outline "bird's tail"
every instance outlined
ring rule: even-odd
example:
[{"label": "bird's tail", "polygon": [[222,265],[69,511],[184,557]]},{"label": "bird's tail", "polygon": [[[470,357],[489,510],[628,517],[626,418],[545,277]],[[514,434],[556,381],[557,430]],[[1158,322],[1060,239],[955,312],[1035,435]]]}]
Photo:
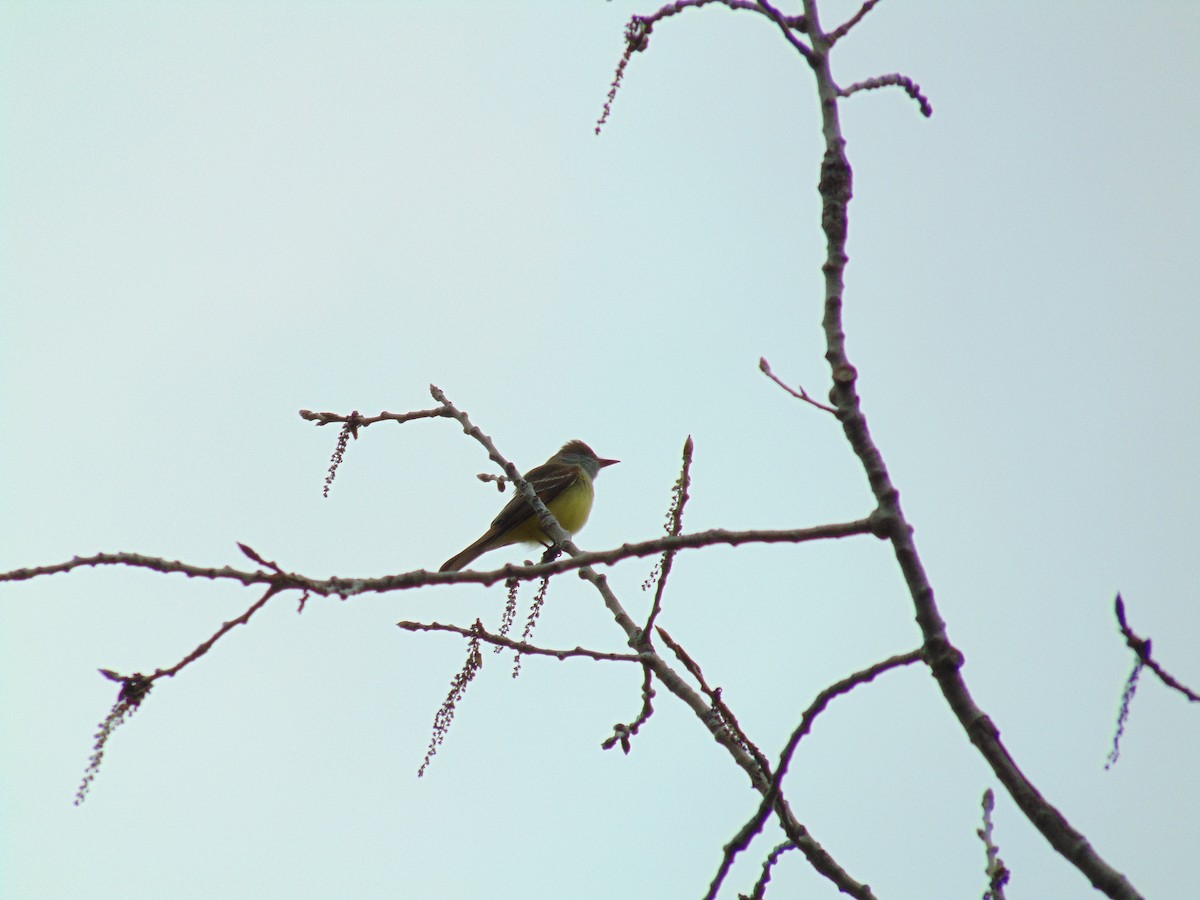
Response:
[{"label": "bird's tail", "polygon": [[487,533],[442,564],[439,571],[444,572],[459,571],[471,563],[489,548],[485,546],[494,536],[490,530]]}]

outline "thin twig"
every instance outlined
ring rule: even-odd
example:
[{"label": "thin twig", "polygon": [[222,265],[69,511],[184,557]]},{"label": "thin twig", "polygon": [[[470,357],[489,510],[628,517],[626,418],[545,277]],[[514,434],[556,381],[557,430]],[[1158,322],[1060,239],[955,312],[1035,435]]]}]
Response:
[{"label": "thin twig", "polygon": [[821,403],[813,399],[801,385],[794,389],[774,374],[766,358],[760,358],[759,365],[760,370],[777,384],[794,397],[810,404],[817,408],[836,416],[838,411],[833,407]]},{"label": "thin twig", "polygon": [[1191,702],[1200,702],[1200,695],[1174,678],[1156,661],[1151,656],[1151,638],[1142,638],[1132,631],[1127,622],[1124,601],[1120,594],[1117,594],[1115,602],[1115,612],[1122,633],[1128,645],[1145,665],[1153,671],[1165,685],[1183,694]]},{"label": "thin twig", "polygon": [[[103,676],[122,685],[116,702],[96,732],[92,755],[74,800],[76,806],[83,803],[103,761],[108,743],[116,729],[136,711],[159,679],[172,677],[207,653],[218,640],[238,626],[247,624],[252,616],[264,606],[280,589],[273,585],[268,587],[263,596],[236,618],[226,622],[208,639],[199,645],[173,666],[157,669],[150,677],[140,673],[124,676],[110,670],[100,669]],[[257,557],[251,549],[243,546],[248,556]]]},{"label": "thin twig", "polygon": [[[682,530],[683,512],[689,498],[688,489],[690,485],[690,468],[695,444],[690,434],[685,441],[680,475],[673,488],[673,500],[667,519],[666,529],[667,536],[678,536]],[[643,632],[650,633],[661,610],[665,588],[677,550],[665,550],[661,559],[654,599]]]},{"label": "thin twig", "polygon": [[1125,683],[1120,704],[1117,722],[1111,747],[1104,766],[1105,770],[1109,770],[1120,760],[1121,744],[1130,715],[1131,706],[1137,691],[1141,672],[1149,667],[1165,685],[1176,690],[1193,702],[1200,699],[1192,690],[1179,682],[1162,668],[1151,656],[1152,642],[1150,638],[1142,638],[1132,631],[1127,621],[1123,597],[1118,593],[1115,600],[1115,614],[1127,644],[1135,653],[1134,665]]},{"label": "thin twig", "polygon": [[[689,9],[696,9],[716,2],[732,11],[747,11],[763,13],[762,5],[756,0],[677,0],[662,7],[650,15],[639,17],[648,24],[653,24]],[[804,34],[808,28],[804,16],[785,16],[778,14],[780,18],[788,28]]]},{"label": "thin twig", "polygon": [[802,42],[795,34],[795,30],[805,31],[808,26],[808,20],[804,17],[800,17],[798,21],[802,24],[804,28],[797,29],[793,22],[798,20],[786,17],[777,9],[766,0],[758,0],[757,5],[761,11],[777,25],[785,38],[810,64],[814,62],[815,58],[813,49]]},{"label": "thin twig", "polygon": [[[602,749],[610,749],[619,742],[625,755],[631,751],[631,739],[649,719],[653,714],[653,670],[647,665],[644,672],[642,691],[642,706],[637,717],[630,724],[618,723],[614,726],[614,734],[602,743]],[[676,536],[681,532],[683,511],[689,498],[690,472],[694,443],[690,434],[685,442],[680,476],[675,482],[672,493],[673,500],[667,517],[666,530],[668,536]],[[642,628],[642,634],[647,636],[652,633],[655,621],[661,612],[666,583],[672,568],[675,551],[667,550],[655,566],[650,577],[642,585],[643,591],[656,581],[655,596],[646,623]]]},{"label": "thin twig", "polygon": [[460,626],[435,622],[426,623],[411,621],[398,621],[397,626],[409,632],[449,632],[469,638],[475,638],[498,647],[514,650],[520,654],[550,656],[560,660],[575,657],[579,657],[602,661],[641,662],[640,655],[633,653],[620,653],[590,650],[586,648],[562,649],[545,648],[522,641],[517,641],[499,634],[492,633],[480,628],[464,628]]},{"label": "thin twig", "polygon": [[866,0],[856,13],[848,20],[829,34],[828,39],[831,46],[836,43],[841,39],[852,29],[877,5],[880,0]]},{"label": "thin twig", "polygon": [[806,23],[803,16],[784,16],[772,8],[768,11],[758,0],[674,0],[648,16],[634,15],[626,25],[624,33],[625,45],[599,118],[596,123],[594,131],[598,136],[611,115],[612,107],[634,53],[647,51],[654,24],[689,9],[695,9],[717,2],[729,9],[751,11],[766,15],[778,24],[789,41],[802,53],[811,52],[791,32],[805,33]]},{"label": "thin twig", "polygon": [[400,413],[382,412],[375,416],[365,417],[354,411],[349,415],[330,412],[316,412],[305,409],[298,410],[300,417],[321,426],[332,424],[350,425],[355,429],[384,421],[391,421],[402,423],[423,418],[450,417],[450,412],[443,407]]},{"label": "thin twig", "polygon": [[273,595],[278,594],[281,589],[273,585],[267,588],[262,597],[252,604],[239,616],[223,623],[212,636],[202,643],[176,664],[165,669],[157,669],[147,680],[152,683],[162,677],[174,677],[178,672],[204,655],[222,638],[236,627],[248,624],[252,616],[266,605]]},{"label": "thin twig", "polygon": [[740,746],[753,756],[760,769],[767,778],[771,778],[771,766],[763,753],[744,731],[733,712],[724,701],[721,687],[713,688],[709,686],[700,667],[681,645],[659,625],[657,633],[696,680],[701,690],[709,699],[710,703],[720,722],[738,742]]},{"label": "thin twig", "polygon": [[769,884],[774,867],[785,852],[796,849],[796,845],[790,842],[783,842],[772,849],[764,861],[761,873],[749,896],[749,900],[764,900],[767,885]]},{"label": "thin twig", "polygon": [[102,552],[89,556],[76,556],[65,562],[43,566],[27,567],[0,573],[0,581],[22,581],[44,576],[69,572],[80,567],[111,566],[127,566],[135,568],[144,568],[166,574],[175,573],[212,580],[231,579],[246,585],[270,583],[276,576],[261,572],[248,572],[234,569],[228,566],[218,568],[191,565],[180,561],[123,552],[109,553]]},{"label": "thin twig", "polygon": [[643,680],[641,692],[642,700],[642,707],[634,721],[628,724],[618,723],[613,726],[613,734],[600,744],[602,749],[608,750],[619,743],[627,756],[631,751],[631,738],[638,733],[641,727],[646,724],[654,712],[653,701],[655,694],[653,687],[653,669],[643,661]]},{"label": "thin twig", "polygon": [[994,828],[992,818],[995,803],[993,791],[989,788],[984,793],[982,801],[983,828],[977,829],[977,834],[985,845],[986,859],[985,873],[988,878],[989,887],[983,896],[983,900],[1005,900],[1004,888],[1012,875],[999,855],[999,848],[994,839]]},{"label": "thin twig", "polygon": [[900,86],[911,98],[918,103],[921,112],[927,119],[933,115],[932,105],[922,92],[920,86],[909,77],[896,73],[886,75],[873,77],[853,84],[843,89],[838,90],[839,96],[846,98],[858,92],[877,89],[890,86]]}]

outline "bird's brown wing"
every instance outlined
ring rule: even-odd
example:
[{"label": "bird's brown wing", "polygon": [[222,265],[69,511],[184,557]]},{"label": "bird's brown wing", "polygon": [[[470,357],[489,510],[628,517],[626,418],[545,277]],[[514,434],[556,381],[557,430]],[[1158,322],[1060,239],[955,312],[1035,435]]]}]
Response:
[{"label": "bird's brown wing", "polygon": [[[536,467],[525,474],[525,480],[530,483],[543,503],[548,505],[579,478],[579,467],[547,463]],[[501,534],[517,526],[533,514],[532,508],[519,491],[505,506],[492,522],[489,531],[493,534]]]}]

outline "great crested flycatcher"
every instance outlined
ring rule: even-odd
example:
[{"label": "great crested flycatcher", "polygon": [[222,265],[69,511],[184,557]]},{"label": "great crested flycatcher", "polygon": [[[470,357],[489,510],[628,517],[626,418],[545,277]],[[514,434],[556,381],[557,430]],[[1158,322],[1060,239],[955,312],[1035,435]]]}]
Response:
[{"label": "great crested flycatcher", "polygon": [[[572,535],[583,527],[589,517],[594,497],[593,483],[600,469],[620,461],[599,458],[587,444],[577,439],[567,443],[545,463],[530,470],[523,476],[565,531]],[[481,537],[444,563],[439,571],[459,571],[484,553],[497,548],[522,543],[550,545],[553,541],[544,533],[537,515],[519,491],[504,507]]]}]

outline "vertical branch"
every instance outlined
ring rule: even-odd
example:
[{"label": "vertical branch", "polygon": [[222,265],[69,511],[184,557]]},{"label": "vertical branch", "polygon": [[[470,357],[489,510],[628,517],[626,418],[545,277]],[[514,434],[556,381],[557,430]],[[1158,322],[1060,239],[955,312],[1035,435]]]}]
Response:
[{"label": "vertical branch", "polygon": [[983,827],[977,830],[977,834],[984,843],[987,861],[985,870],[988,880],[989,887],[983,896],[983,900],[1005,900],[1004,889],[1012,875],[999,855],[999,847],[995,842],[992,815],[995,806],[993,793],[990,788],[984,791],[982,806]]},{"label": "vertical branch", "polygon": [[831,396],[849,443],[862,464],[878,506],[877,514],[884,525],[915,607],[916,620],[923,634],[925,656],[946,700],[969,737],[1026,816],[1057,851],[1076,866],[1096,888],[1115,898],[1136,898],[1140,896],[1124,876],[1104,861],[1058,810],[1045,799],[1017,765],[999,739],[999,730],[975,703],[960,672],[963,656],[951,643],[913,539],[913,531],[900,508],[899,495],[869,431],[856,390],[857,373],[847,354],[842,315],[849,201],[852,195],[852,171],[847,159],[838,113],[839,91],[828,64],[831,41],[820,25],[816,0],[802,0],[813,52],[809,60],[817,82],[826,152],[821,169],[822,226],[826,236],[824,328],[833,384]]},{"label": "vertical branch", "polygon": [[[690,468],[694,446],[692,438],[690,434],[684,444],[681,473],[673,489],[673,502],[667,518],[666,533],[670,536],[677,536],[681,533],[683,512],[689,498],[688,489],[690,485]],[[671,569],[676,550],[669,549],[663,552],[654,600],[643,631],[648,634],[652,632],[657,617],[661,611],[663,594]]]}]

